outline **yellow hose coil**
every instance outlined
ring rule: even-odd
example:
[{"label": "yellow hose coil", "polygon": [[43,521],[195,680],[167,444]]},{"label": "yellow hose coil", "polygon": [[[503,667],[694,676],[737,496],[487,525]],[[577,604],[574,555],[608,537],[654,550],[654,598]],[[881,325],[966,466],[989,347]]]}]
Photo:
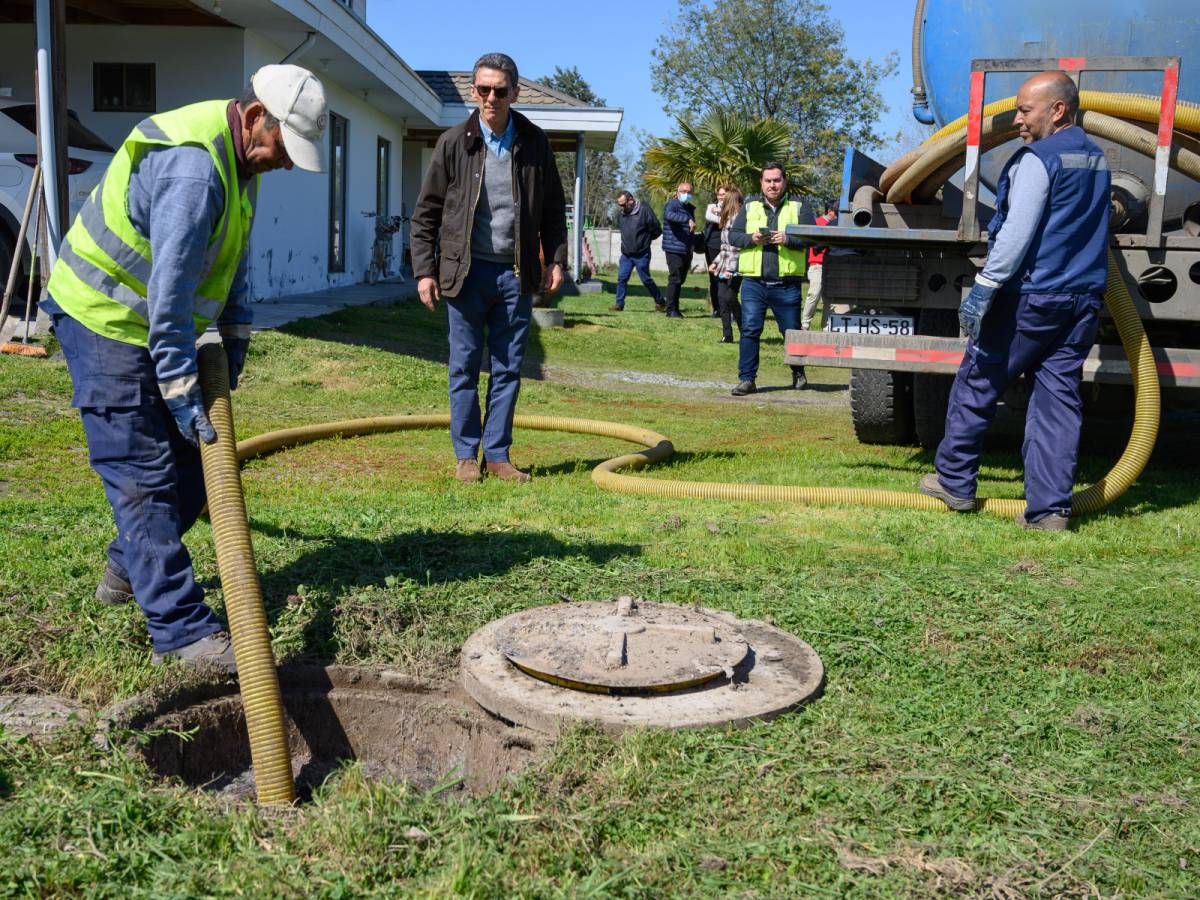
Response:
[{"label": "yellow hose coil", "polygon": [[[733,501],[768,501],[817,505],[850,505],[948,511],[943,501],[918,493],[871,489],[662,480],[625,474],[670,458],[675,451],[669,439],[653,431],[629,425],[585,419],[519,415],[513,420],[517,428],[585,434],[614,438],[641,445],[647,449],[603,461],[592,470],[592,481],[602,490],[647,496],[687,497]],[[1113,468],[1098,482],[1073,496],[1072,511],[1078,514],[1096,512],[1126,491],[1144,469],[1154,445],[1159,421],[1159,385],[1155,360],[1140,319],[1114,257],[1110,251],[1106,303],[1117,326],[1131,366],[1135,388],[1135,421],[1129,444]],[[243,461],[289,447],[333,437],[348,437],[407,430],[447,428],[451,422],[448,414],[365,418],[298,427],[266,433],[239,443],[236,454]],[[1011,518],[1024,511],[1025,500],[979,498],[977,509]]]},{"label": "yellow hose coil", "polygon": [[294,785],[280,690],[252,545],[241,483],[231,408],[226,352],[220,345],[210,344],[199,348],[198,361],[206,411],[219,438],[212,444],[201,443],[201,456],[218,568],[225,599],[251,753],[258,802],[265,805],[290,804],[294,799]]}]

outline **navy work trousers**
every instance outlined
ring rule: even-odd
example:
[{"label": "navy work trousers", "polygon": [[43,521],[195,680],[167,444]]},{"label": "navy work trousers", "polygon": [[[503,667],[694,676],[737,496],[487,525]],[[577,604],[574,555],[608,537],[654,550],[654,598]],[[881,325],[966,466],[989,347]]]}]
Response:
[{"label": "navy work trousers", "polygon": [[86,435],[91,466],[100,477],[115,518],[117,535],[108,546],[109,565],[131,584],[135,598],[145,614],[154,649],[162,653],[184,646],[224,628],[215,615],[203,602],[203,591],[195,582],[190,557],[181,539],[205,505],[205,491],[199,451],[182,437],[159,392],[154,365],[147,349],[100,336],[64,313],[53,314],[52,323],[67,362],[74,386],[73,405],[79,409]]},{"label": "navy work trousers", "polygon": [[650,274],[651,253],[648,251],[640,256],[632,256],[621,254],[619,262],[616,287],[615,306],[624,309],[627,290],[627,285],[632,272],[636,270],[640,280],[650,293],[656,305],[664,305],[663,295]]},{"label": "navy work trousers", "polygon": [[[532,296],[522,293],[513,266],[474,259],[458,296],[447,300],[449,328],[449,393],[451,412],[451,439],[457,459],[477,459],[482,439],[484,460],[488,462],[508,462],[512,436],[512,425],[520,387],[520,376],[532,315]],[[478,382],[485,348],[490,356],[490,372],[487,389],[486,418],[481,422]]]},{"label": "navy work trousers", "polygon": [[1032,380],[1022,451],[1025,473],[1026,519],[1033,523],[1050,514],[1069,516],[1082,418],[1080,390],[1083,363],[1095,339],[1102,297],[1098,294],[1021,294],[1004,292],[997,296],[992,308],[983,319],[979,342],[970,342],[951,391],[944,438],[937,451],[935,463],[941,483],[954,496],[974,499],[984,433],[994,419],[999,398],[1023,373]]},{"label": "navy work trousers", "polygon": [[787,331],[799,329],[801,314],[801,288],[799,282],[784,281],[776,282],[764,282],[761,278],[747,277],[742,280],[741,295],[741,332],[739,346],[739,381],[755,381],[759,366],[759,347],[767,310],[772,312],[781,335]]}]

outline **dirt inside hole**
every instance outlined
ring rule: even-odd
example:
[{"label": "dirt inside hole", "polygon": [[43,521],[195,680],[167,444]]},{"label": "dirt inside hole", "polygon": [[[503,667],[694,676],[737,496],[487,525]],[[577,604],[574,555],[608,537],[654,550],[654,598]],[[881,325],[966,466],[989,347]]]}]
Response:
[{"label": "dirt inside hole", "polygon": [[[530,766],[549,745],[545,735],[498,720],[479,708],[455,685],[436,683],[395,672],[343,667],[284,667],[279,671],[286,726],[298,796],[302,801],[350,759],[358,762],[367,778],[405,782],[423,790],[472,795],[492,792],[507,778]],[[236,683],[196,685],[169,695],[149,692],[105,714],[113,738],[128,738],[133,751],[141,754],[155,773],[232,798],[253,798],[255,788],[244,716]]]}]

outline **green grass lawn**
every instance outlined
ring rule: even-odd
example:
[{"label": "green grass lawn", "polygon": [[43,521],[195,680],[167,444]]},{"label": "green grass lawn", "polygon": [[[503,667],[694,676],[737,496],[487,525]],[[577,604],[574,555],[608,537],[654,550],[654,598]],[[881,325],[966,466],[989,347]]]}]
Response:
[{"label": "green grass lawn", "polygon": [[[141,762],[95,748],[84,732],[42,746],[0,734],[0,895],[509,896],[1197,896],[1200,892],[1200,720],[1196,473],[1190,460],[1157,459],[1127,497],[1066,535],[1028,534],[998,517],[640,498],[598,492],[587,471],[629,445],[580,435],[518,432],[512,458],[537,476],[530,486],[453,484],[450,440],[443,432],[415,432],[311,445],[249,464],[243,480],[277,652],[281,658],[385,666],[452,678],[461,641],[489,619],[568,596],[602,601],[626,593],[666,602],[697,603],[771,621],[813,644],[828,669],[825,695],[800,712],[744,730],[636,734],[619,741],[584,728],[567,733],[540,766],[491,797],[454,801],[364,779],[353,765],[328,782],[312,802],[284,816],[235,807],[154,778]],[[639,284],[623,313],[611,313],[612,291],[562,300],[570,328],[534,333],[519,411],[636,423],[670,436],[679,453],[656,477],[911,489],[932,461],[920,450],[857,445],[849,420],[844,370],[811,369],[814,390],[730,398],[737,346],[720,345],[699,276],[688,285],[682,322],[655,315]],[[97,707],[181,676],[153,668],[140,611],[101,607],[91,597],[113,527],[98,479],[91,473],[64,363],[0,358],[0,691],[56,691]],[[412,304],[347,311],[256,336],[234,409],[241,437],[288,425],[373,414],[445,411],[444,318]],[[1019,457],[1005,447],[988,454],[982,490],[993,497],[1021,495]],[[210,528],[202,521],[188,537],[198,574],[220,609]],[[779,335],[764,340],[761,386],[788,384]],[[1084,451],[1080,478],[1100,477],[1112,458]],[[430,839],[405,838],[414,825]]]}]

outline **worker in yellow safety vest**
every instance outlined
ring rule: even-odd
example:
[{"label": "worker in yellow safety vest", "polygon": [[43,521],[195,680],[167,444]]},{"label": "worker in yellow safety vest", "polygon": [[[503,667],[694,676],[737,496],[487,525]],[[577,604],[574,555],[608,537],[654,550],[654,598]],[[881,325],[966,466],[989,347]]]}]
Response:
[{"label": "worker in yellow safety vest", "polygon": [[80,410],[93,468],[102,480],[118,528],[95,599],[110,606],[136,600],[145,614],[157,664],[172,656],[188,667],[237,671],[225,626],[205,603],[182,538],[206,503],[198,444],[217,438],[205,413],[197,373],[196,338],[215,322],[229,358],[231,388],[235,387],[248,350],[252,313],[248,300],[247,249],[260,174],[282,168],[322,171],[326,104],[323,85],[308,70],[292,65],[269,65],[257,70],[241,99],[206,101],[150,116],[135,128],[116,151],[104,177],[85,203],[65,237],[49,281],[46,309],[72,375],[74,406]]},{"label": "worker in yellow safety vest", "polygon": [[[741,296],[741,334],[739,346],[739,381],[732,391],[734,397],[755,393],[759,359],[759,346],[767,309],[773,313],[780,333],[800,329],[802,284],[806,269],[808,243],[786,234],[788,225],[816,223],[813,212],[805,203],[787,196],[788,177],[782,163],[769,163],[761,171],[761,195],[748,201],[730,225],[730,244],[739,247],[738,272],[742,277]],[[808,386],[803,366],[792,366],[792,388],[802,389]]]}]

